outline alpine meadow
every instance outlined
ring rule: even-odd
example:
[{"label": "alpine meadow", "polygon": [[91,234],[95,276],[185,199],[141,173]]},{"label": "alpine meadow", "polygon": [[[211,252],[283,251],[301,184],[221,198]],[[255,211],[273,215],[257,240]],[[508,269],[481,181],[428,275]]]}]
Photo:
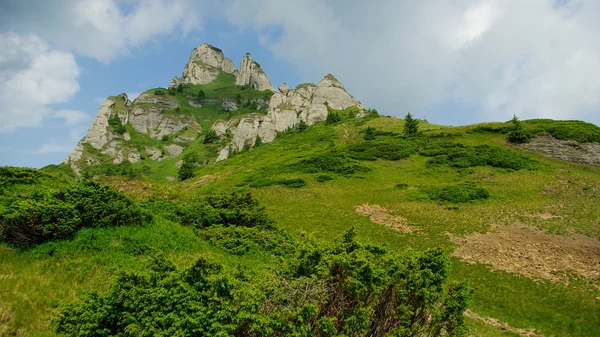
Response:
[{"label": "alpine meadow", "polygon": [[246,53],[238,67],[216,46],[203,44],[194,49],[182,72],[168,86],[148,89],[132,100],[124,92],[104,99],[86,134],[62,163],[37,169],[11,166],[0,167],[0,336],[531,336],[600,337],[600,127],[587,122],[544,119],[518,119],[462,126],[434,125],[407,112],[403,118],[380,115],[376,109],[363,106],[331,73],[318,82],[274,88],[261,65]]}]

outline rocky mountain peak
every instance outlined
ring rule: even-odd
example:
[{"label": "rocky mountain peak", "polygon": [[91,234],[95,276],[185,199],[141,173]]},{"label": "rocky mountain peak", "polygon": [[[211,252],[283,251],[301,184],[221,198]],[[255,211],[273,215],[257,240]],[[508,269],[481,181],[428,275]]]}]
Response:
[{"label": "rocky mountain peak", "polygon": [[240,65],[239,70],[236,76],[236,84],[241,86],[248,85],[257,90],[261,91],[266,90],[275,91],[265,72],[264,71],[257,62],[253,61],[251,55],[247,52],[242,59]]},{"label": "rocky mountain peak", "polygon": [[181,84],[206,84],[212,82],[217,78],[221,71],[232,75],[236,69],[231,59],[225,57],[222,50],[211,45],[204,43],[192,51],[188,62],[185,67],[181,78],[175,76],[169,85],[169,87],[175,87]]}]

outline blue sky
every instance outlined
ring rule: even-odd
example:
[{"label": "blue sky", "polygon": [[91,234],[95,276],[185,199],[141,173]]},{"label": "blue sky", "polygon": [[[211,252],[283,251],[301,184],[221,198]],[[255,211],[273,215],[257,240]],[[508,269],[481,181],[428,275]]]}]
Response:
[{"label": "blue sky", "polygon": [[48,164],[61,162],[85,133],[104,97],[124,92],[133,95],[154,87],[166,87],[173,76],[180,75],[192,49],[205,42],[218,46],[237,65],[247,51],[261,64],[275,87],[284,81],[292,87],[302,82],[317,82],[328,73],[333,73],[365,106],[377,108],[383,114],[401,116],[410,112],[433,123],[456,125],[488,121],[506,121],[515,114],[522,118],[578,119],[600,124],[600,2],[589,0],[530,0],[526,1],[464,0],[441,0],[406,2],[391,0],[365,1],[273,0],[63,0],[57,1],[5,0],[0,3],[0,165],[41,167]]}]

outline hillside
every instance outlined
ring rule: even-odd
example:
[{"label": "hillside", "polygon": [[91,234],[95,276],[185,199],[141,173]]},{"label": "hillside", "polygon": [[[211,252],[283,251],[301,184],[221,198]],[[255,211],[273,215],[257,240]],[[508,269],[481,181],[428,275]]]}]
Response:
[{"label": "hillside", "polygon": [[[390,296],[384,289],[398,295],[396,306],[415,305],[413,320],[435,331],[434,317],[445,317],[442,331],[460,336],[463,318],[472,336],[600,336],[600,150],[600,127],[579,121],[530,120],[449,127],[418,121],[418,133],[405,133],[407,122],[364,107],[330,74],[317,84],[281,85],[276,93],[261,67],[246,54],[237,70],[218,48],[204,44],[193,51],[181,77],[174,78],[169,88],[150,89],[131,102],[125,94],[107,97],[86,136],[64,163],[37,170],[3,168],[0,214],[0,290],[0,335],[52,336],[58,332],[71,335],[112,335],[119,331],[135,337],[151,325],[138,317],[167,318],[167,301],[174,315],[153,325],[155,334],[173,335],[165,328],[178,321],[180,329],[211,324],[230,331],[230,335],[243,335],[228,324],[235,322],[250,335],[291,335],[294,328],[305,328],[297,335],[377,334],[374,327],[386,325],[371,316]],[[19,240],[7,230],[21,215],[46,226],[35,242]],[[129,317],[126,330],[105,331],[92,317]],[[394,310],[405,336],[416,327],[402,326],[411,319]],[[203,314],[204,321],[179,308],[188,306]],[[352,295],[352,307],[333,300]],[[338,292],[332,294],[318,289],[327,282]],[[406,289],[431,295],[429,303]],[[37,218],[22,210],[41,210]],[[202,311],[205,305],[215,312]],[[114,221],[102,223],[110,215]]]}]

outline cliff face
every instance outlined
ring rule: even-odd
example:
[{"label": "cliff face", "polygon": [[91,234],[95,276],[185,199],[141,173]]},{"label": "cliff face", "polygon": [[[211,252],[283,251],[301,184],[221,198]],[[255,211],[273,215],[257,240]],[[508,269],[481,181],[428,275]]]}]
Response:
[{"label": "cliff face", "polygon": [[257,90],[261,91],[266,90],[275,91],[265,72],[263,70],[258,63],[253,61],[250,54],[247,53],[242,59],[241,61],[239,70],[236,76],[236,84],[241,86],[248,85]]},{"label": "cliff face", "polygon": [[[290,89],[284,82],[276,93],[263,68],[247,54],[242,58],[239,70],[236,70],[231,60],[225,57],[220,49],[207,44],[203,44],[193,50],[180,78],[176,76],[168,87],[177,87],[181,84],[184,90],[151,89],[138,96],[132,103],[125,94],[109,97],[104,101],[86,135],[64,161],[79,175],[89,166],[107,164],[135,163],[143,160],[159,161],[180,156],[199,135],[205,136],[200,123],[211,125],[219,140],[220,148],[215,144],[212,151],[220,149],[219,154],[207,161],[219,161],[227,158],[234,152],[253,146],[258,139],[262,142],[274,141],[277,133],[288,130],[302,121],[309,125],[326,120],[329,110],[341,110],[354,106],[360,115],[364,110],[360,102],[350,95],[339,81],[331,75],[327,75],[317,84],[305,84]],[[202,88],[206,90],[213,90],[210,97],[199,97],[200,88],[189,86],[208,84],[220,78],[227,88]]]},{"label": "cliff face", "polygon": [[277,133],[285,131],[303,121],[309,126],[327,119],[329,109],[342,110],[354,106],[360,111],[364,110],[362,104],[346,91],[342,84],[331,75],[326,75],[317,85],[311,84],[303,84],[292,90],[285,83],[279,86],[280,91],[271,96],[267,116],[253,115],[245,115],[238,124],[215,123],[212,130],[222,134],[229,130],[234,136],[230,146],[225,146],[219,154],[218,161],[228,158],[231,151],[241,151],[246,145],[253,146],[257,137],[264,143],[273,141]]},{"label": "cliff face", "polygon": [[205,43],[201,45],[192,51],[190,58],[183,71],[182,78],[174,77],[168,87],[175,87],[181,84],[206,84],[216,80],[221,72],[229,74],[233,74],[236,69],[233,63],[229,58],[225,58],[223,52],[217,48]]}]

